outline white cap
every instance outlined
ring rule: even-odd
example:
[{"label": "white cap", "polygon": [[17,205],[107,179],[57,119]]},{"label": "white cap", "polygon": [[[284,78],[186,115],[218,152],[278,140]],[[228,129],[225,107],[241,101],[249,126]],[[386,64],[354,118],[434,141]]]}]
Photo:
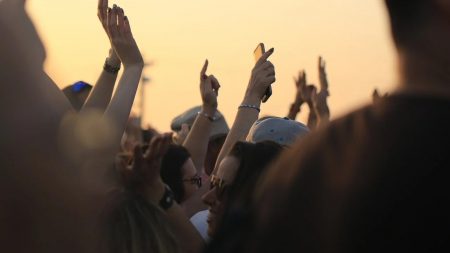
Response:
[{"label": "white cap", "polygon": [[272,141],[277,143],[281,145],[288,146],[292,145],[297,139],[309,133],[310,131],[307,126],[297,121],[286,118],[272,117],[266,117],[256,121],[251,128],[248,135],[246,140],[250,142],[255,143],[265,141]]}]

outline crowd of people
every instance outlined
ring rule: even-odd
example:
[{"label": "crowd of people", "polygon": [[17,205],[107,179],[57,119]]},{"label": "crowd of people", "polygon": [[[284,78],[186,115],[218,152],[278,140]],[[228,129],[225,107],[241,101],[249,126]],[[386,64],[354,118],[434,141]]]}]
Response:
[{"label": "crowd of people", "polygon": [[[107,252],[128,253],[161,252],[374,252],[419,250],[427,252],[445,251],[450,233],[447,180],[450,175],[450,159],[448,154],[450,119],[450,2],[438,0],[385,0],[399,60],[400,85],[395,93],[382,95],[375,90],[372,104],[331,122],[327,99],[330,95],[325,62],[321,56],[318,61],[319,87],[309,83],[305,71],[300,71],[295,81],[297,92],[285,115],[260,117],[260,107],[267,90],[276,80],[275,66],[268,60],[275,51],[272,47],[257,60],[250,74],[250,79],[231,126],[219,111],[219,80],[209,72],[207,59],[199,75],[200,104],[173,118],[170,133],[159,133],[153,129],[142,129],[130,113],[144,66],[143,59],[124,9],[105,0],[98,0],[98,17],[111,46],[97,82],[93,86],[81,81],[60,90],[42,68],[47,54],[34,26],[25,10],[26,0],[0,0],[0,96],[2,124],[0,134],[0,252]],[[308,122],[304,124],[295,120],[303,104],[309,107]]]}]

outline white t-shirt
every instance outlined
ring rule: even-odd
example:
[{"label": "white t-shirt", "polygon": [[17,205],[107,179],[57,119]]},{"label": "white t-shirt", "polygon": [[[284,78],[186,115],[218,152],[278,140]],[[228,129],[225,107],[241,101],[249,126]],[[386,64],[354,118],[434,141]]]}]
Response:
[{"label": "white t-shirt", "polygon": [[204,210],[197,213],[190,218],[190,221],[194,226],[200,234],[205,241],[209,241],[209,237],[207,233],[208,228],[207,219],[209,212],[208,210]]}]

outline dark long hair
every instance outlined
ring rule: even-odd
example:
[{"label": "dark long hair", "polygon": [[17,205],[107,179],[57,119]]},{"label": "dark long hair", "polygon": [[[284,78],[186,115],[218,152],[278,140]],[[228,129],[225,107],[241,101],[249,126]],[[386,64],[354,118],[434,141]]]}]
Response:
[{"label": "dark long hair", "polygon": [[173,191],[175,200],[179,203],[183,200],[185,192],[184,193],[182,167],[186,161],[191,157],[187,149],[182,146],[171,144],[167,152],[164,156],[162,160],[161,169],[161,177],[164,183],[166,183],[171,189]]},{"label": "dark long hair", "polygon": [[266,170],[267,167],[276,159],[283,149],[281,145],[271,141],[266,141],[258,143],[238,142],[234,146],[229,155],[236,157],[239,161],[239,167],[236,173],[235,178],[229,190],[224,198],[224,204],[225,208],[223,217],[219,224],[218,229],[213,239],[207,248],[206,252],[233,252],[240,248],[241,242],[246,238],[246,234],[251,227],[253,221],[250,207],[254,191],[257,187],[259,180]]},{"label": "dark long hair", "polygon": [[280,153],[284,148],[280,145],[271,141],[266,141],[258,143],[237,142],[229,155],[236,157],[240,161],[238,170],[237,170],[236,175],[226,199],[226,206],[230,207],[233,206],[236,208],[245,208],[246,204],[250,202],[256,185],[257,185],[258,180],[268,166]]}]

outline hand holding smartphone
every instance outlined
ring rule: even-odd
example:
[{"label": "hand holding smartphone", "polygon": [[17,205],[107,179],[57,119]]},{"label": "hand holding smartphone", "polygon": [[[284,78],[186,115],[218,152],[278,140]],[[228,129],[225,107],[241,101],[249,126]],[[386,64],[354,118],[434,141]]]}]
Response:
[{"label": "hand holding smartphone", "polygon": [[[262,56],[265,52],[265,47],[263,43],[260,43],[254,51],[255,62],[259,62],[258,61]],[[266,91],[263,97],[262,98],[262,102],[264,103],[269,99],[272,94],[272,89],[271,84],[266,90]]]}]

